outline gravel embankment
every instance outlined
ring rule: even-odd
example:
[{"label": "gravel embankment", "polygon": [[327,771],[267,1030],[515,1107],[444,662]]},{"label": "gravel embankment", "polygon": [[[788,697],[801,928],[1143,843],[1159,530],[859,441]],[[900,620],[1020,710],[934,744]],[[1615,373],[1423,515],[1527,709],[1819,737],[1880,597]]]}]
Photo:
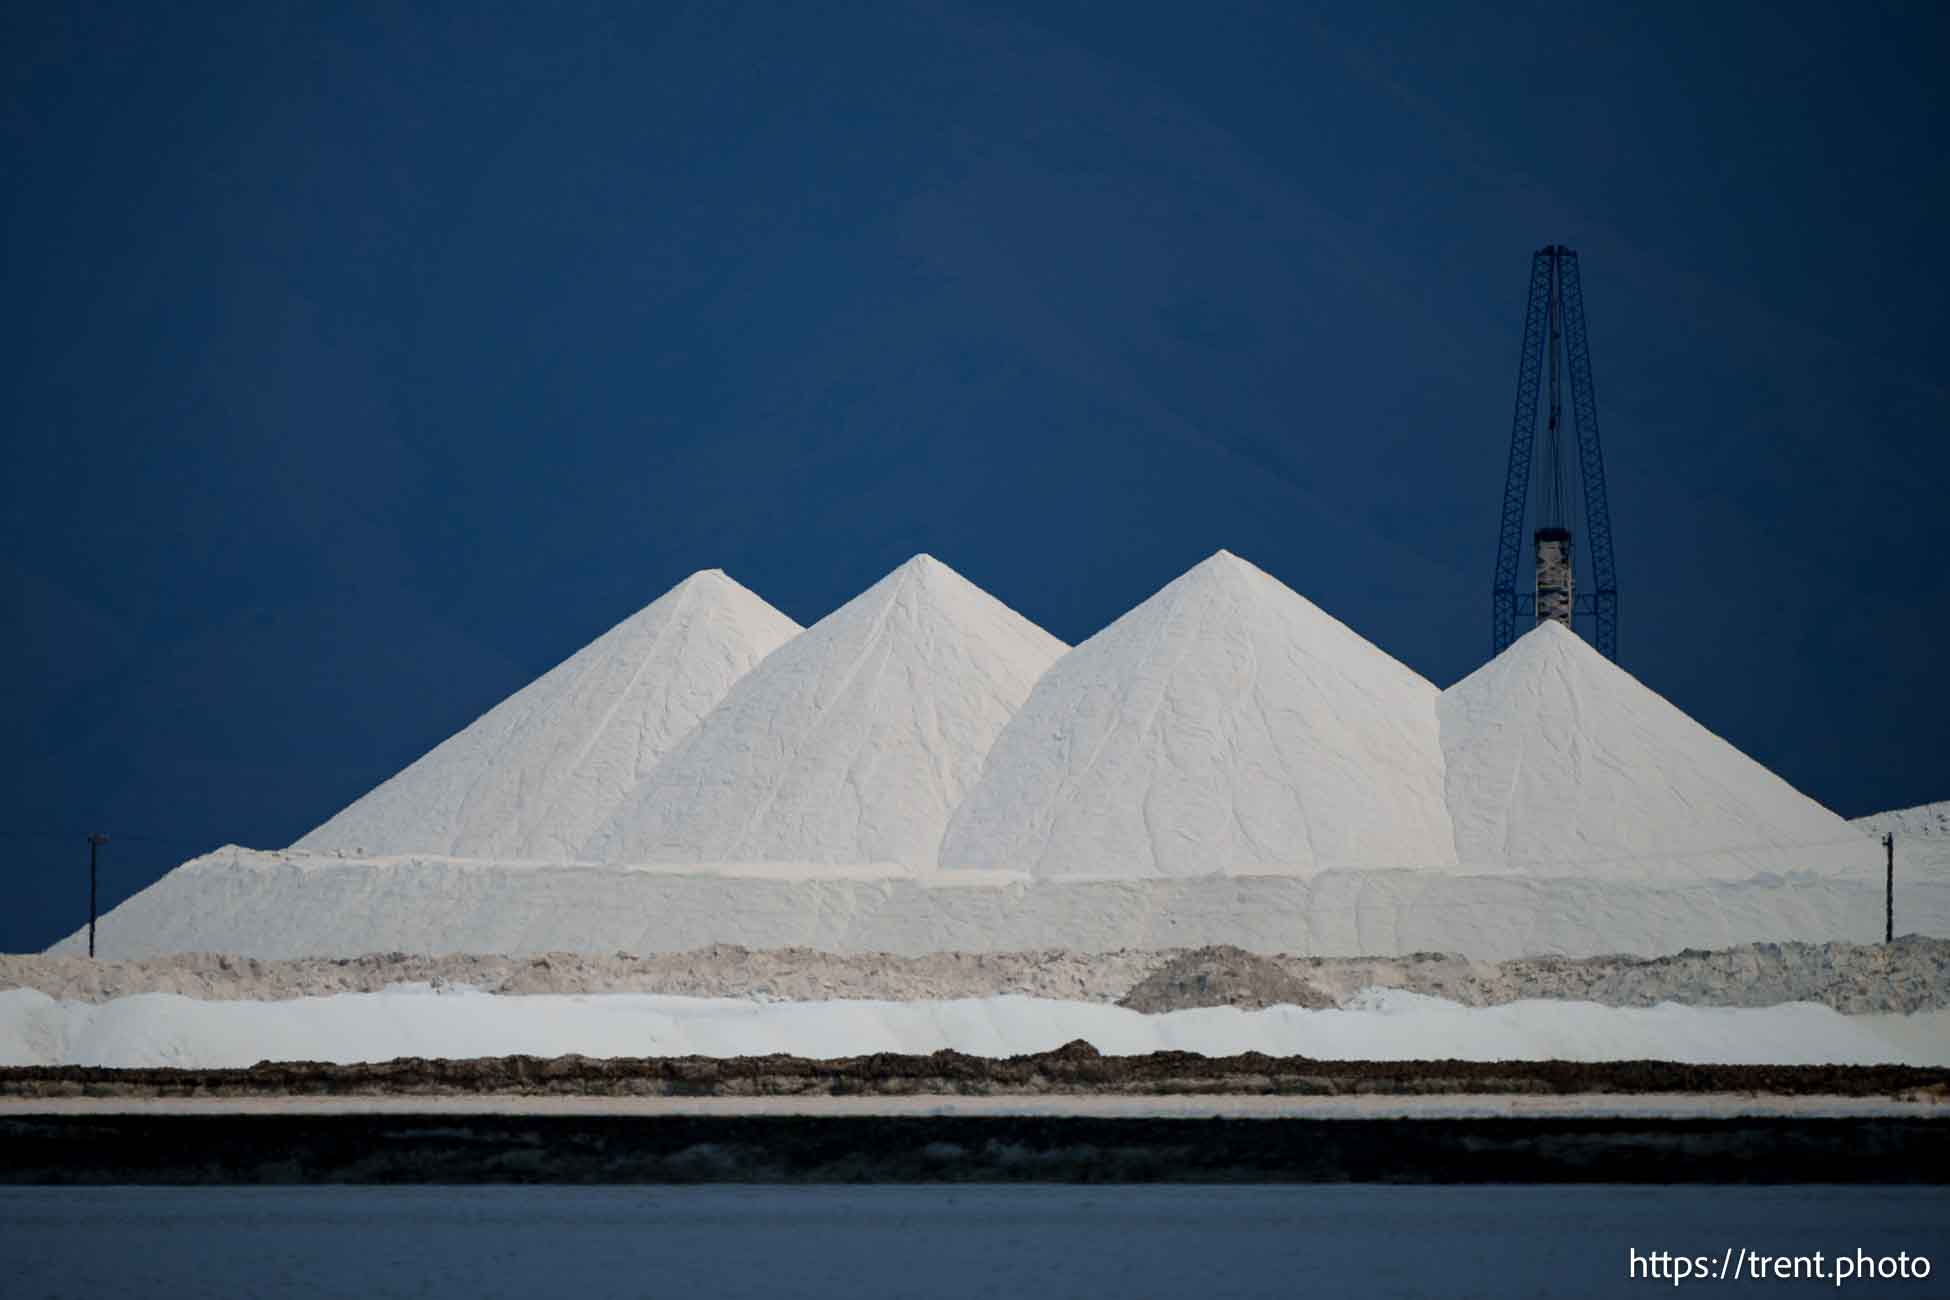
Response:
[{"label": "gravel embankment", "polygon": [[1289,1095],[1308,1096],[1473,1094],[1526,1095],[1686,1093],[1893,1097],[1939,1103],[1950,1100],[1950,1070],[1901,1066],[1698,1065],[1664,1061],[1331,1061],[1250,1053],[1220,1058],[1181,1052],[1109,1057],[1080,1040],[1048,1052],[991,1059],[947,1050],[926,1055],[887,1053],[821,1060],[794,1056],[609,1058],[512,1056],[469,1059],[404,1058],[381,1063],[266,1062],[240,1069],[112,1069],[77,1066],[0,1068],[0,1098],[110,1096],[136,1098],[405,1095],[774,1097],[897,1095]]}]

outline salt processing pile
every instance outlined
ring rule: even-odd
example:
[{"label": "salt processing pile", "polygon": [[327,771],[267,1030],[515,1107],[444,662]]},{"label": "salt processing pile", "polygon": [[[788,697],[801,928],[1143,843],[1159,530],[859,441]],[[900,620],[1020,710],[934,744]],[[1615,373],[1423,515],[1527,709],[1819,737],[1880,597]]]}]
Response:
[{"label": "salt processing pile", "polygon": [[1453,865],[1456,847],[1444,801],[1435,687],[1269,576],[1224,551],[1188,572],[1057,662],[1042,678],[991,750],[979,784],[957,811],[942,849],[942,866],[1018,868],[1037,876],[1183,877],[1226,871]]},{"label": "salt processing pile", "polygon": [[750,670],[802,629],[719,570],[694,574],[297,842],[301,850],[414,852],[473,858],[560,858],[573,852],[633,794],[668,753]]},{"label": "salt processing pile", "polygon": [[578,858],[589,861],[690,863],[788,861],[829,864],[887,862],[932,868],[947,820],[980,772],[991,744],[1042,675],[1068,647],[925,554],[910,561],[776,652],[740,681],[594,834],[579,844]]},{"label": "salt processing pile", "polygon": [[1485,868],[1542,868],[1587,878],[1737,879],[1794,864],[1841,840],[1838,862],[1873,865],[1845,822],[1691,719],[1558,624],[1547,622],[1443,694],[1439,703],[1447,791],[1459,861]]},{"label": "salt processing pile", "polygon": [[[1879,940],[1883,907],[1880,851],[1871,837],[1792,789],[1562,629],[1547,625],[1442,692],[1264,572],[1221,551],[1072,651],[936,561],[919,556],[804,632],[723,575],[698,575],[284,852],[226,848],[187,863],[103,918],[102,951],[111,957],[208,950],[272,957],[376,952],[675,951],[712,943],[896,952],[1149,948],[1228,943],[1259,951],[1343,956],[1441,950],[1489,960],[1531,954],[1662,953],[1764,940]],[[1899,930],[1950,934],[1950,881],[1940,872],[1903,881]]]}]

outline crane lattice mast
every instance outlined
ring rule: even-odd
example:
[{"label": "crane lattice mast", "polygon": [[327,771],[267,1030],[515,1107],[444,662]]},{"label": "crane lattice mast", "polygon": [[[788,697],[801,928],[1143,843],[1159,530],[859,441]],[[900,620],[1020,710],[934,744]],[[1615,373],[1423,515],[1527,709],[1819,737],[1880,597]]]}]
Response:
[{"label": "crane lattice mast", "polygon": [[[1499,653],[1516,638],[1519,614],[1572,626],[1577,616],[1589,617],[1599,651],[1616,662],[1618,601],[1610,519],[1577,254],[1568,247],[1554,245],[1538,250],[1533,257],[1492,599],[1492,654]],[[1568,469],[1562,435],[1562,381],[1569,381],[1582,499],[1566,492]],[[1534,498],[1535,585],[1530,593],[1516,590],[1525,519]],[[1576,514],[1581,506],[1591,574],[1589,589],[1578,591],[1574,582]],[[1548,373],[1548,405],[1541,458],[1536,445],[1539,399]]]}]

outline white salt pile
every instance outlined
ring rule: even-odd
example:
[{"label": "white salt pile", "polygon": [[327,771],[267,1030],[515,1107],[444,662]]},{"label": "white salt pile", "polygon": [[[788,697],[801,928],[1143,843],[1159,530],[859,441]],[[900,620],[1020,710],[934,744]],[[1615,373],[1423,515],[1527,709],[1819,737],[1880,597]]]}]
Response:
[{"label": "white salt pile", "polygon": [[754,666],[800,631],[796,623],[717,569],[695,573],[297,842],[297,849],[359,853],[429,853],[459,857],[565,860],[629,797],[668,750]]},{"label": "white salt pile", "polygon": [[[1221,551],[1072,651],[930,557],[918,556],[806,631],[718,572],[695,576],[312,833],[287,855],[227,851],[188,863],[104,918],[106,951],[129,955],[200,949],[282,956],[383,951],[674,950],[712,942],[854,951],[1237,944],[1254,950],[1376,955],[1434,948],[1482,957],[1640,952],[1785,939],[1873,941],[1882,929],[1881,856],[1872,838],[1809,800],[1555,624],[1538,629],[1444,693],[1254,566]],[[1898,932],[1950,933],[1950,869],[1898,872]],[[1900,813],[1909,861],[1919,859],[1935,817]]]},{"label": "white salt pile", "polygon": [[1173,1050],[1220,1056],[1250,1051],[1333,1060],[1660,1060],[1734,1064],[1950,1064],[1950,1011],[1849,1017],[1810,1002],[1746,1009],[1679,1006],[1617,1008],[1573,1001],[1524,1001],[1477,1009],[1414,993],[1370,989],[1347,1010],[1210,1008],[1149,1015],[1114,1006],[1013,996],[917,1002],[849,1001],[774,1003],[637,994],[508,996],[402,990],[264,1002],[204,1002],[170,994],[143,994],[98,1004],[58,1001],[31,989],[0,992],[0,1065],[235,1068],[266,1060],[383,1061],[405,1056],[468,1058],[509,1054],[615,1056],[741,1056],[780,1052],[815,1058],[951,1050],[992,1057],[1047,1051],[1080,1037],[1110,1056]]},{"label": "white salt pile", "polygon": [[953,818],[941,854],[943,866],[1025,870],[1038,875],[1184,876],[1257,867],[1292,868],[1435,866],[1456,859],[1443,792],[1435,687],[1258,568],[1221,550],[1055,663],[1002,734],[975,789]]},{"label": "white salt pile", "polygon": [[611,862],[710,862],[897,863],[932,868],[950,815],[975,781],[994,739],[1066,646],[932,558],[920,554],[784,646],[745,678],[652,773],[635,797],[582,847],[586,859]]},{"label": "white salt pile", "polygon": [[368,855],[426,854],[467,859],[703,864],[769,862],[999,869],[1054,876],[1135,878],[1401,868],[1605,878],[1742,878],[1757,872],[1872,868],[1869,839],[1692,720],[1556,623],[1542,626],[1444,693],[1256,567],[1222,550],[1072,651],[936,561],[919,555],[805,632],[718,571],[695,575],[300,841],[296,848]]},{"label": "white salt pile", "polygon": [[1832,872],[1873,866],[1872,846],[1859,831],[1687,716],[1560,624],[1544,622],[1495,659],[1442,693],[1438,706],[1447,793],[1459,860],[1466,869],[1599,878],[1742,878],[1763,870]]}]

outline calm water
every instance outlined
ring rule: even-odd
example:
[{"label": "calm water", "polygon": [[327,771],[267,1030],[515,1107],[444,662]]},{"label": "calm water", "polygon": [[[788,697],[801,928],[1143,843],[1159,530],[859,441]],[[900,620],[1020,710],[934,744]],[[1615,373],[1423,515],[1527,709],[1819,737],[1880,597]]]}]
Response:
[{"label": "calm water", "polygon": [[[9,1297],[413,1297],[668,1296],[696,1300],[766,1296],[1078,1297],[1372,1295],[1654,1295],[1675,1290],[1669,1281],[1628,1280],[1628,1247],[1721,1257],[1728,1246],[1775,1252],[1925,1253],[1942,1265],[1929,1281],[1850,1283],[1841,1295],[1950,1296],[1950,1190],[1906,1188],[1328,1187],[739,1187],[683,1188],[0,1188],[0,1294]],[[1745,1296],[1835,1294],[1830,1282],[1692,1282],[1679,1290]]]}]

